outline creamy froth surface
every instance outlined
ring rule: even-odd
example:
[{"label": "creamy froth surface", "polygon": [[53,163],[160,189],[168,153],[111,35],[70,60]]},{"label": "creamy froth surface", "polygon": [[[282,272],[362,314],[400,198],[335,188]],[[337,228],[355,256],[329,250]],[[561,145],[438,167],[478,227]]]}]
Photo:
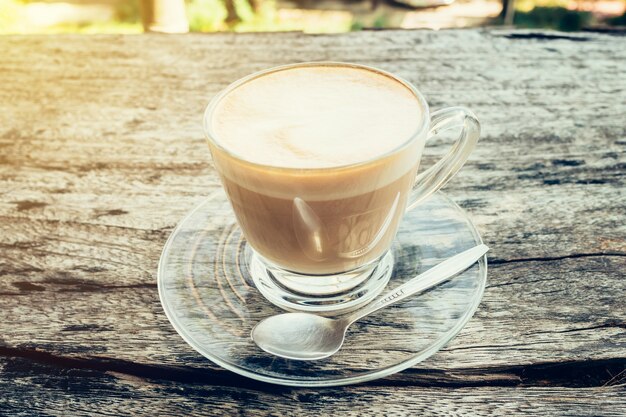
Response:
[{"label": "creamy froth surface", "polygon": [[418,100],[411,90],[396,80],[378,72],[346,66],[314,66],[287,69],[263,75],[238,87],[222,98],[215,109],[211,122],[216,141],[224,148],[239,157],[255,163],[288,168],[321,168],[346,165],[366,161],[393,150],[408,140],[418,127],[423,111]]}]

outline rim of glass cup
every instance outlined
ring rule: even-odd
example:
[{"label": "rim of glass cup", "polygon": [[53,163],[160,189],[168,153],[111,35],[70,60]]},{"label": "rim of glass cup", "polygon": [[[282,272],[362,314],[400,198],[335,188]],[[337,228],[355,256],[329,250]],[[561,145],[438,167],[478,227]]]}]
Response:
[{"label": "rim of glass cup", "polygon": [[[256,72],[239,79],[220,91],[211,99],[204,112],[203,120],[204,134],[208,141],[230,157],[264,169],[271,169],[288,170],[300,172],[305,171],[328,171],[348,169],[371,163],[375,161],[389,157],[401,151],[410,145],[415,140],[423,135],[429,126],[429,105],[423,96],[413,84],[396,75],[389,72],[372,66],[336,61],[311,61],[278,66]],[[243,156],[229,150],[221,145],[212,128],[213,113],[219,102],[232,91],[253,80],[272,73],[302,67],[343,67],[356,68],[371,71],[388,77],[400,83],[410,90],[415,96],[423,110],[416,130],[404,141],[400,145],[385,153],[363,161],[327,167],[313,167],[305,168],[257,163],[249,160]]]}]

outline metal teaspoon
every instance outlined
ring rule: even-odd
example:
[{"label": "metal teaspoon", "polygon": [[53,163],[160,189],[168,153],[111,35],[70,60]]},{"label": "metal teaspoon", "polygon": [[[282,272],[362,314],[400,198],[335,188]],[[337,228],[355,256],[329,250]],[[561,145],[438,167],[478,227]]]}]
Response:
[{"label": "metal teaspoon", "polygon": [[308,313],[285,313],[265,318],[254,327],[251,333],[252,340],[263,350],[274,355],[289,359],[300,360],[316,360],[328,357],[337,352],[343,344],[347,328],[356,321],[376,311],[444,282],[467,269],[482,257],[489,249],[486,245],[481,244],[448,259],[414,278],[385,295],[382,299],[350,314],[336,319],[332,319]]}]

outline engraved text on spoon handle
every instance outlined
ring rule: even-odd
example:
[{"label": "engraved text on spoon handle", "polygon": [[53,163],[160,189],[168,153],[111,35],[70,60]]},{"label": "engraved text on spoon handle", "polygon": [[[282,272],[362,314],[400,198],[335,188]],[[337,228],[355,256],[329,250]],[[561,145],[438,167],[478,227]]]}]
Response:
[{"label": "engraved text on spoon handle", "polygon": [[414,294],[428,289],[445,281],[462,272],[472,265],[484,255],[489,249],[486,245],[481,244],[452,257],[407,282],[386,295],[380,300],[357,311],[348,316],[345,320],[351,323],[380,309],[392,304],[400,301]]}]

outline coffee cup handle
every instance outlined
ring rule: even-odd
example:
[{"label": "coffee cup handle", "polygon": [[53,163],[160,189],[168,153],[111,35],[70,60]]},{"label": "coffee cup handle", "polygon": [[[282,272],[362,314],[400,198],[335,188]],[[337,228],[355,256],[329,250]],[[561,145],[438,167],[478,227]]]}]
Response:
[{"label": "coffee cup handle", "polygon": [[446,155],[435,164],[417,176],[410,195],[406,211],[411,210],[426,198],[444,186],[459,170],[464,164],[475,147],[480,135],[480,124],[472,111],[463,107],[450,107],[433,112],[431,116],[430,129],[426,139],[427,141],[437,136],[440,132],[455,128],[461,128],[460,135]]}]

